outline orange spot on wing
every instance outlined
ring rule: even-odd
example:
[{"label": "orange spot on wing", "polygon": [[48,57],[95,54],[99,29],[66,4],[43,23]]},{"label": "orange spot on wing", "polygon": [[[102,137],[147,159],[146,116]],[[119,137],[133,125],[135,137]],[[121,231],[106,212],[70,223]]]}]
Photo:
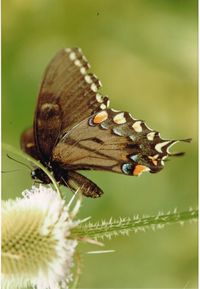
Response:
[{"label": "orange spot on wing", "polygon": [[135,170],[134,168],[133,174],[134,176],[138,176],[142,174],[144,172],[146,172],[150,170],[148,167],[141,165],[136,165]]},{"label": "orange spot on wing", "polygon": [[101,111],[103,112],[99,112],[95,117],[94,116],[93,123],[97,124],[101,123],[107,119],[108,117],[108,113],[105,111]]}]

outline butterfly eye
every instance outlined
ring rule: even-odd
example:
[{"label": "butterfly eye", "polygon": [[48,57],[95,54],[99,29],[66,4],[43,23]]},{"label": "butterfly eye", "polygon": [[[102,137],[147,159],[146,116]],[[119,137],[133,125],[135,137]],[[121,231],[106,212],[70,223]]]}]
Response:
[{"label": "butterfly eye", "polygon": [[31,175],[32,179],[36,179],[37,177],[35,170],[34,169],[31,173]]}]

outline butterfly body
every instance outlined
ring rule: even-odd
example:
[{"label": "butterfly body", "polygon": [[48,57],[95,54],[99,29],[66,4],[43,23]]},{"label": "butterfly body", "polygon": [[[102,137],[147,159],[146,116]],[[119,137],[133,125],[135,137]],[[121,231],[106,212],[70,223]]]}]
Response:
[{"label": "butterfly body", "polygon": [[[63,185],[69,187],[72,191],[76,192],[75,191],[80,188],[81,189],[81,193],[87,197],[90,197],[95,198],[100,197],[103,193],[103,191],[95,184],[90,180],[84,176],[74,171],[66,170],[63,169],[58,166],[55,167],[55,166],[50,169],[49,169],[53,174],[55,179],[59,185]],[[41,181],[44,184],[49,184],[52,182],[51,181],[48,176],[44,173],[42,169],[38,168],[37,168],[31,172],[31,175],[32,179]]]},{"label": "butterfly body", "polygon": [[[57,182],[63,185],[68,186],[74,191],[79,187],[84,195],[91,197],[98,197],[102,194],[102,190],[95,184],[84,176],[78,173],[77,170],[102,170],[137,176],[144,172],[157,173],[164,167],[164,160],[170,155],[169,147],[178,141],[175,140],[165,140],[161,138],[159,133],[149,128],[144,121],[133,118],[129,112],[118,111],[109,108],[109,99],[98,92],[101,84],[97,77],[93,74],[86,72],[89,68],[89,64],[79,48],[70,48],[62,50],[56,54],[46,69],[40,90],[37,103],[33,127],[25,131],[21,137],[21,146],[24,151],[43,163],[53,174]],[[49,178],[39,168],[32,172],[32,177],[38,179],[44,183],[50,183]]]}]

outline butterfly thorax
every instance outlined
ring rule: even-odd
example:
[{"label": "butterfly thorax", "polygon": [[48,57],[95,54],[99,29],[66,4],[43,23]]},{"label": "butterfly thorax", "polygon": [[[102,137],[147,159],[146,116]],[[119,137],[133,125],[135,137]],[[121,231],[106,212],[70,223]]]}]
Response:
[{"label": "butterfly thorax", "polygon": [[[71,170],[67,170],[59,167],[56,163],[52,163],[50,168],[48,165],[48,169],[52,172],[54,177],[59,184],[69,187],[74,193],[78,190],[84,195],[88,197],[97,198],[101,196],[103,192],[98,186],[84,176],[75,171]],[[46,184],[50,184],[51,182],[50,178],[48,177],[42,169],[38,168],[36,168],[36,169],[32,171],[31,175],[33,179],[36,179]]]},{"label": "butterfly thorax", "polygon": [[[48,168],[53,175],[53,176],[58,183],[64,183],[67,178],[67,171],[59,167],[55,164],[48,166]],[[49,177],[47,175],[42,169],[38,168],[37,168],[31,172],[31,175],[32,179],[36,179],[41,181],[42,183],[47,184],[51,183],[51,181]]]}]

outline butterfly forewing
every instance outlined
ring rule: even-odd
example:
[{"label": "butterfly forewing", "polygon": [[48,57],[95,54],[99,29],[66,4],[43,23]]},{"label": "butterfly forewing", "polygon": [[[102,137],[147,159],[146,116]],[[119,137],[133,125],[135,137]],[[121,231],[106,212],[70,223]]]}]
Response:
[{"label": "butterfly forewing", "polygon": [[108,98],[96,92],[101,85],[100,82],[95,75],[87,73],[89,65],[86,59],[79,48],[75,48],[73,49],[64,49],[57,53],[57,54],[50,63],[45,72],[44,79],[41,86],[36,109],[34,127],[36,144],[42,158],[49,160],[51,157],[51,153],[53,148],[59,140],[61,136],[81,121],[102,108],[106,108],[108,103]]}]

